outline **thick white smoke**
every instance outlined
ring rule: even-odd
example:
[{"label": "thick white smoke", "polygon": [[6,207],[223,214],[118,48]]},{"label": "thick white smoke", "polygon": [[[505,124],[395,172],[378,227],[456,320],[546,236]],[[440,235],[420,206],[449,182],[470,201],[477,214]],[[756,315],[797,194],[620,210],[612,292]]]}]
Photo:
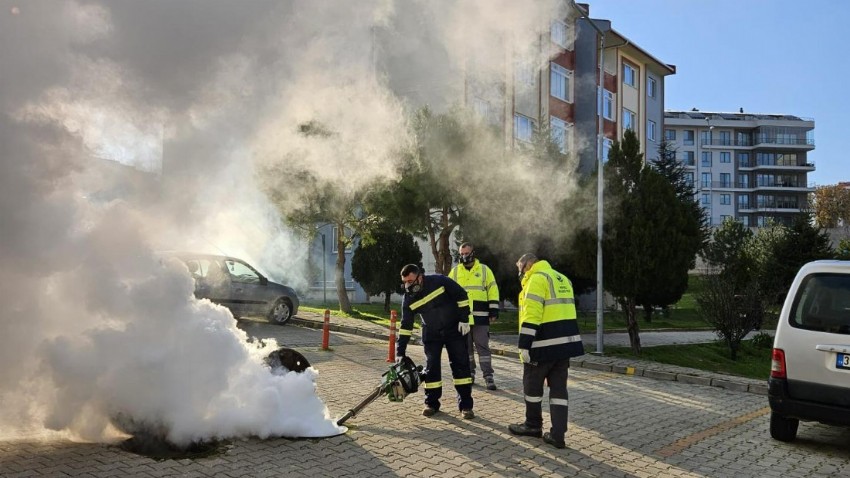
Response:
[{"label": "thick white smoke", "polygon": [[[161,261],[156,251],[174,249],[231,254],[248,260],[272,277],[298,288],[306,286],[306,244],[284,226],[280,213],[287,205],[269,203],[261,184],[286,184],[286,176],[266,178],[259,171],[306,169],[326,181],[351,188],[394,175],[392,155],[407,144],[406,111],[422,102],[447,105],[461,101],[454,84],[416,90],[427,75],[461,70],[472,53],[482,58],[518,31],[536,35],[550,13],[542,4],[531,10],[512,1],[369,1],[347,2],[164,0],[109,2],[104,1],[0,0],[0,292],[0,364],[0,430],[40,427],[67,432],[89,440],[111,440],[110,419],[118,415],[165,426],[175,444],[213,437],[254,436],[325,436],[341,432],[314,391],[315,372],[272,376],[259,359],[270,351],[248,343],[226,309],[194,299],[192,279],[182,265]],[[332,141],[317,142],[299,133],[299,126],[313,120],[333,132]],[[506,169],[516,181],[536,181],[515,164]]]}]

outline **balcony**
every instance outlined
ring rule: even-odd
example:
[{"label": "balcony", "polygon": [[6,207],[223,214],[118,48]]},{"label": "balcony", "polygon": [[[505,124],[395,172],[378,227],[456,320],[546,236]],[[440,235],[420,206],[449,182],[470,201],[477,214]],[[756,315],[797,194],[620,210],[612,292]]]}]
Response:
[{"label": "balcony", "polygon": [[813,192],[814,188],[802,182],[758,182],[755,186],[756,189],[764,189],[771,190],[771,189],[788,191],[803,192]]},{"label": "balcony", "polygon": [[700,181],[700,185],[702,190],[709,189],[735,189],[746,188],[746,186],[741,186],[731,181]]},{"label": "balcony", "polygon": [[700,144],[705,147],[741,147],[750,148],[754,146],[753,141],[747,137],[746,139],[740,138],[712,138],[711,140],[704,138],[700,139]]},{"label": "balcony", "polygon": [[775,163],[777,162],[769,163],[761,163],[757,164],[755,160],[745,161],[738,160],[738,168],[741,170],[775,169],[784,170],[793,170],[810,172],[816,170],[814,162],[803,162],[795,164]]},{"label": "balcony", "polygon": [[815,145],[814,139],[808,138],[786,137],[776,137],[762,136],[758,135],[754,140],[754,147],[765,146],[769,146],[774,147],[779,146],[784,147],[788,147],[792,149],[799,149],[810,150],[814,149]]}]

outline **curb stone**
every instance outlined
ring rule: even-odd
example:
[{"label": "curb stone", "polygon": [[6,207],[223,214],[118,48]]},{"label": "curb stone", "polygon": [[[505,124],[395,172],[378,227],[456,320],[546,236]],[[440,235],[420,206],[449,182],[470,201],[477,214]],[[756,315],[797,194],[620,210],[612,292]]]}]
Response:
[{"label": "curb stone", "polygon": [[[586,354],[571,360],[571,366],[613,373],[646,377],[651,379],[677,382],[715,387],[740,392],[767,396],[767,380],[759,380],[716,373],[682,367],[672,366],[636,359],[626,359]],[[365,320],[331,316],[330,330],[376,339],[388,339],[389,328]],[[323,317],[319,314],[311,312],[299,312],[298,316],[292,318],[287,324],[297,326],[318,329],[323,329]],[[495,355],[518,358],[518,353],[507,344],[500,342],[491,342],[491,352]],[[421,345],[419,331],[415,329],[411,344]]]}]

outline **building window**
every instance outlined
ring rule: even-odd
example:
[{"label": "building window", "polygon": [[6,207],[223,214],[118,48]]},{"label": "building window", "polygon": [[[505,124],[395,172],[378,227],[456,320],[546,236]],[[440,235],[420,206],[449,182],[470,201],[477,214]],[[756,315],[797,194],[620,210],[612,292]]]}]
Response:
[{"label": "building window", "polygon": [[737,199],[738,201],[738,208],[741,209],[749,209],[749,196],[745,194],[741,195],[739,195]]},{"label": "building window", "polygon": [[704,206],[709,206],[710,204],[710,194],[708,193],[703,193],[701,196],[701,205]]},{"label": "building window", "polygon": [[708,151],[703,151],[701,154],[701,166],[706,167],[711,167],[712,163],[712,152]]},{"label": "building window", "polygon": [[707,131],[701,131],[700,134],[701,139],[700,144],[703,145],[707,145],[711,144],[711,131],[709,130]]},{"label": "building window", "polygon": [[571,102],[570,93],[570,81],[572,76],[572,72],[555,63],[550,63],[550,94],[555,97],[567,102]]},{"label": "building window", "polygon": [[743,226],[748,227],[750,226],[749,216],[742,216],[738,218],[740,219],[739,220]]},{"label": "building window", "polygon": [[720,132],[719,133],[719,144],[727,146],[731,145],[731,132],[727,131],[722,131]]},{"label": "building window", "polygon": [[729,152],[720,152],[720,163],[731,163],[731,153]]},{"label": "building window", "polygon": [[614,113],[615,105],[614,94],[608,90],[604,90],[603,99],[603,117],[609,120],[614,121],[615,111]]},{"label": "building window", "polygon": [[694,186],[694,173],[692,172],[688,172],[684,173],[684,180],[688,187],[693,188]]},{"label": "building window", "polygon": [[603,141],[603,162],[607,162],[609,155],[611,149],[613,145],[613,140],[612,140],[608,138],[604,138]]},{"label": "building window", "polygon": [[570,125],[561,119],[553,116],[550,119],[550,132],[552,141],[559,146],[559,149],[562,153],[566,153],[568,140],[569,140],[568,133]]},{"label": "building window", "polygon": [[623,107],[623,129],[626,130],[630,129],[636,132],[636,114],[633,112]]},{"label": "building window", "polygon": [[558,20],[553,20],[551,26],[551,41],[564,48],[568,48],[568,29],[566,23]]},{"label": "building window", "polygon": [[514,114],[514,138],[520,141],[529,142],[532,140],[533,126],[533,121],[528,117],[518,114]]},{"label": "building window", "polygon": [[720,180],[721,184],[720,187],[722,187],[727,188],[732,187],[731,180],[731,173],[720,173]]},{"label": "building window", "polygon": [[738,155],[738,166],[741,167],[752,167],[752,165],[750,159],[750,153],[748,152],[739,152]]},{"label": "building window", "polygon": [[[332,234],[332,252],[338,252],[338,243],[339,227],[333,227]],[[351,252],[351,242],[349,238],[346,242],[345,252]]]},{"label": "building window", "polygon": [[665,135],[665,140],[668,141],[675,141],[676,139],[676,130],[669,129],[665,129],[664,131]]},{"label": "building window", "polygon": [[683,145],[694,145],[694,130],[684,130],[683,133]]},{"label": "building window", "polygon": [[731,205],[731,194],[721,194],[720,197],[720,204],[723,205]]},{"label": "building window", "polygon": [[491,114],[489,102],[479,97],[475,97],[473,101],[473,108],[476,115],[480,118],[486,121],[490,118]]},{"label": "building window", "polygon": [[711,186],[711,173],[702,173],[701,176],[701,187],[706,188],[710,188]]},{"label": "building window", "polygon": [[730,215],[721,215],[720,218],[721,223],[723,223],[727,221],[732,219]]},{"label": "building window", "polygon": [[636,72],[635,68],[628,64],[624,63],[623,66],[623,83],[633,87],[637,87],[637,83]]},{"label": "building window", "polygon": [[748,188],[749,186],[749,175],[745,173],[743,173],[738,175],[738,187],[743,188]]},{"label": "building window", "polygon": [[648,97],[652,98],[656,98],[657,92],[657,83],[655,79],[650,77],[648,77],[647,88],[647,93]]},{"label": "building window", "polygon": [[683,161],[684,165],[689,166],[695,166],[695,152],[693,151],[684,151],[683,154]]},{"label": "building window", "polygon": [[656,124],[653,120],[648,120],[647,123],[647,139],[650,141],[655,142],[656,140]]},{"label": "building window", "polygon": [[520,60],[515,63],[515,76],[517,84],[530,86],[535,84],[535,74],[532,62]]}]

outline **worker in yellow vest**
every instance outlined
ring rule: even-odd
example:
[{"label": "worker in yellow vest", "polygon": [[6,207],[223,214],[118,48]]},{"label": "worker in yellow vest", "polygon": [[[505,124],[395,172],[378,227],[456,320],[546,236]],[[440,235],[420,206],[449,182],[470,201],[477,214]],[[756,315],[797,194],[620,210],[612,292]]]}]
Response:
[{"label": "worker in yellow vest", "polygon": [[[523,288],[519,297],[519,327],[518,348],[523,367],[523,390],[526,410],[524,422],[509,425],[509,431],[515,435],[542,437],[545,442],[558,448],[565,448],[565,437],[568,421],[568,402],[567,383],[570,358],[584,354],[583,346],[577,323],[577,316],[572,284],[566,276],[554,270],[546,260],[538,260],[534,254],[526,253],[516,263]],[[549,407],[552,425],[549,432],[542,433],[543,422],[542,407],[544,382],[549,384]]]},{"label": "worker in yellow vest", "polygon": [[449,277],[462,286],[467,292],[473,317],[471,331],[467,336],[467,344],[471,374],[474,381],[476,365],[474,354],[477,350],[480,366],[487,390],[496,390],[491,352],[489,345],[489,333],[490,323],[497,320],[499,311],[499,291],[492,270],[475,258],[472,244],[464,242],[459,249],[459,263],[449,272]]}]

